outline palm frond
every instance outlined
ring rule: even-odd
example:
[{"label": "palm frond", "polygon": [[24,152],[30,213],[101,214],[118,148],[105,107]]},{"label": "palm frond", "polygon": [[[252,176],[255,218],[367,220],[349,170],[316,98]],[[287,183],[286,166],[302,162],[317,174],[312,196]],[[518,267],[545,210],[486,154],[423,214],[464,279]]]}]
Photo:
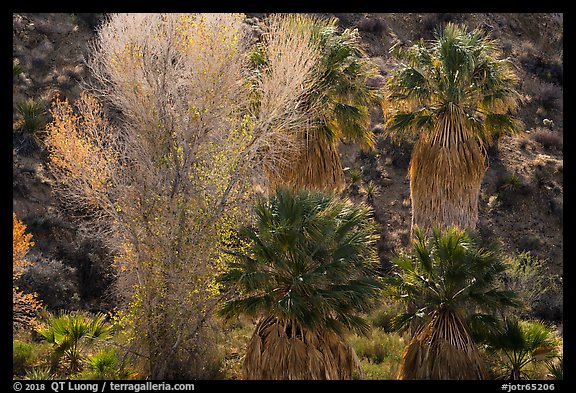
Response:
[{"label": "palm frond", "polygon": [[359,364],[354,351],[340,336],[350,331],[366,334],[371,326],[360,313],[366,313],[374,307],[382,284],[376,277],[373,268],[377,259],[374,248],[377,230],[367,205],[355,205],[332,194],[304,190],[298,191],[288,188],[280,188],[268,199],[258,201],[255,229],[246,228],[240,232],[250,241],[248,249],[233,249],[228,253],[235,259],[228,262],[229,270],[222,273],[218,280],[235,293],[235,298],[228,300],[218,313],[225,318],[247,315],[260,319],[249,345],[243,368],[244,377],[250,379],[350,379]]},{"label": "palm frond", "polygon": [[[465,27],[449,23],[435,32],[435,39],[429,43],[420,41],[407,48],[393,47],[389,52],[400,63],[387,80],[387,85],[389,92],[388,101],[395,110],[392,116],[398,113],[427,110],[432,116],[425,124],[437,124],[442,121],[441,114],[451,105],[459,105],[468,116],[481,123],[490,122],[486,116],[490,114],[508,114],[512,122],[508,124],[517,123],[510,113],[516,110],[523,98],[518,89],[518,79],[509,59],[502,59],[495,40],[478,29],[468,31]],[[397,130],[427,133],[435,128],[430,126],[415,130],[407,115],[403,115],[388,124],[396,126],[391,131]],[[489,124],[482,127],[472,127],[472,131],[483,140],[490,140],[488,133],[514,131],[513,127],[496,129]],[[476,134],[483,131],[488,135]]]}]

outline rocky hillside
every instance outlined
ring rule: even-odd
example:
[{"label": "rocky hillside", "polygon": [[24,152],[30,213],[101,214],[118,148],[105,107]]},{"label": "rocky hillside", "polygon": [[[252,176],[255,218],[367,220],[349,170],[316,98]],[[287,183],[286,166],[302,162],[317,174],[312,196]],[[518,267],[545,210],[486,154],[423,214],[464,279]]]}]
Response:
[{"label": "rocky hillside", "polygon": [[[526,101],[519,113],[525,127],[519,135],[506,137],[489,151],[489,165],[481,190],[479,232],[485,241],[498,240],[503,250],[512,253],[526,251],[545,261],[549,274],[561,281],[563,258],[563,14],[444,14],[392,13],[388,14],[321,14],[326,17],[336,17],[341,28],[358,28],[369,56],[377,63],[383,79],[393,66],[388,51],[392,45],[409,45],[417,39],[431,39],[435,28],[448,20],[489,31],[501,43],[503,52],[514,61]],[[38,292],[50,307],[85,308],[95,311],[105,309],[114,303],[108,291],[112,279],[110,267],[111,257],[100,245],[81,236],[74,224],[61,214],[51,186],[53,179],[46,169],[46,153],[42,146],[42,132],[22,124],[25,103],[36,105],[36,110],[46,109],[58,97],[73,100],[79,96],[83,81],[91,76],[84,64],[89,42],[102,14],[13,14],[13,105],[14,121],[13,144],[13,210],[24,222],[34,237],[33,259],[39,262],[23,279],[23,285]],[[384,134],[383,115],[375,109],[372,118],[372,127],[377,136],[376,149],[362,152],[356,145],[343,145],[341,150],[349,184],[345,193],[355,200],[366,200],[374,206],[375,217],[383,229],[378,246],[382,267],[386,267],[393,253],[408,245],[411,215],[407,168],[413,141],[394,144]],[[541,317],[558,322],[562,319],[561,292],[542,300]],[[247,14],[247,23],[257,30],[263,14]],[[46,282],[53,284],[47,289]]]}]

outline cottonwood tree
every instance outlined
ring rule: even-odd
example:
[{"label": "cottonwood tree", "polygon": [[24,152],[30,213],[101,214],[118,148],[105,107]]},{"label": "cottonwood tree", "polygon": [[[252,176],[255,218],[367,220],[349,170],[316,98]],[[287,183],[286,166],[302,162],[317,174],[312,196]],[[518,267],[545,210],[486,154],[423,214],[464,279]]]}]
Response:
[{"label": "cottonwood tree", "polygon": [[[219,250],[235,242],[235,228],[246,221],[255,187],[263,170],[274,172],[299,145],[298,132],[314,117],[315,107],[303,104],[313,92],[319,53],[308,31],[283,30],[283,18],[271,18],[274,33],[266,39],[269,67],[256,79],[247,66],[247,35],[241,14],[115,14],[108,17],[98,30],[88,63],[92,78],[92,94],[84,93],[76,103],[58,102],[52,108],[53,122],[48,126],[51,167],[58,181],[56,187],[65,207],[83,219],[92,236],[99,236],[114,251],[121,324],[125,329],[132,351],[141,354],[145,373],[154,379],[210,377],[208,360],[214,349],[210,326],[215,306],[223,296],[214,277],[222,270],[227,257]],[[114,122],[108,120],[101,103],[118,113]],[[259,94],[256,105],[253,92]]]}]

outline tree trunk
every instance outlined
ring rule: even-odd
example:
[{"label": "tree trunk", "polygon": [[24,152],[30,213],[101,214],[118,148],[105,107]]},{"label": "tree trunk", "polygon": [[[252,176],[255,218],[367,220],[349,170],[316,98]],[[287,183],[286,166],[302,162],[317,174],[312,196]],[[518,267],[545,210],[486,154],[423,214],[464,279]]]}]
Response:
[{"label": "tree trunk", "polygon": [[333,332],[327,331],[312,331],[295,326],[292,321],[283,321],[270,316],[260,321],[248,345],[243,366],[243,378],[253,380],[351,380],[356,372],[362,378],[364,377],[359,360],[351,345]]},{"label": "tree trunk", "polygon": [[440,120],[436,130],[429,134],[423,134],[414,147],[409,167],[410,186],[412,209],[412,233],[416,225],[425,231],[436,225],[447,227],[453,225],[474,229],[478,219],[478,201],[481,183],[485,172],[485,154],[483,148],[475,137],[456,121],[449,119]]},{"label": "tree trunk", "polygon": [[460,316],[452,310],[442,309],[434,313],[430,322],[423,326],[420,330],[412,339],[404,351],[399,368],[398,379],[403,380],[481,380],[485,378],[485,372],[482,357],[466,328]]},{"label": "tree trunk", "polygon": [[344,175],[338,147],[339,142],[328,142],[317,135],[312,131],[299,156],[283,168],[280,169],[280,172],[276,179],[271,179],[270,185],[272,189],[279,184],[284,184],[289,185],[297,189],[312,189],[332,191],[343,191],[345,184]]}]

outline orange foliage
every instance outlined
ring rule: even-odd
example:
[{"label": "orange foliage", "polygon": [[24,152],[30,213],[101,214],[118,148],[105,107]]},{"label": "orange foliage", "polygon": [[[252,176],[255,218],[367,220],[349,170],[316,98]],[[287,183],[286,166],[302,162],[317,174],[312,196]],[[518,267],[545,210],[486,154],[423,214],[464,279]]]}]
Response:
[{"label": "orange foliage", "polygon": [[28,266],[29,262],[25,258],[28,252],[29,248],[33,246],[34,242],[31,241],[32,235],[25,233],[26,227],[17,217],[15,213],[13,213],[13,281],[20,277],[24,269]]},{"label": "orange foliage", "polygon": [[73,106],[66,101],[55,100],[50,112],[54,120],[47,125],[48,134],[44,141],[50,154],[50,170],[58,180],[52,187],[60,197],[64,207],[70,209],[73,214],[83,213],[85,219],[93,219],[95,233],[97,228],[108,230],[108,223],[117,218],[114,194],[119,179],[114,177],[118,167],[118,148],[109,124],[102,112],[102,107],[95,97],[83,91]]},{"label": "orange foliage", "polygon": [[31,241],[32,235],[25,232],[26,226],[17,218],[15,213],[13,213],[13,323],[15,327],[34,327],[36,324],[36,316],[42,306],[35,293],[29,294],[22,292],[14,283],[23,273],[30,263],[26,258],[29,250],[35,243]]}]

